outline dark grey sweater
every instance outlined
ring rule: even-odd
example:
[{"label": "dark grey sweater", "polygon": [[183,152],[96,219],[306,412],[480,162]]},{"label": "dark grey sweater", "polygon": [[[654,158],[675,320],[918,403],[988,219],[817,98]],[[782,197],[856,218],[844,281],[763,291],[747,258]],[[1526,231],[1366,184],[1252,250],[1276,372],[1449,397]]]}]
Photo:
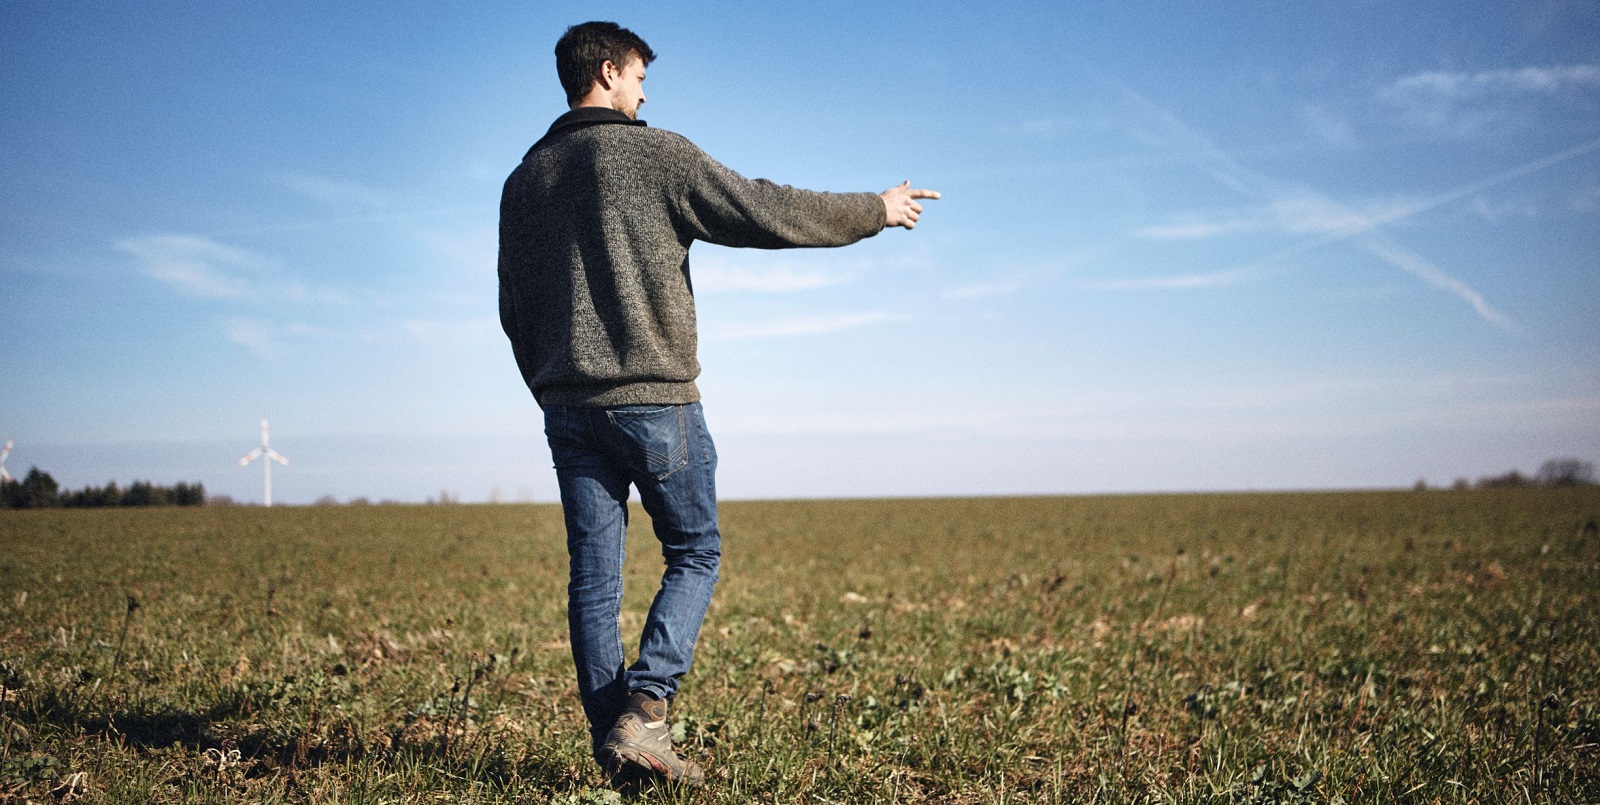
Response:
[{"label": "dark grey sweater", "polygon": [[586,106],[561,116],[505,181],[501,205],[498,264],[501,320],[523,377],[540,404],[591,407],[633,404],[689,403],[699,400],[696,320],[687,252],[695,239],[735,247],[769,248],[843,246],[879,232],[885,224],[885,208],[875,193],[821,193],[745,178],[716,162],[681,136],[634,121],[613,110]]}]

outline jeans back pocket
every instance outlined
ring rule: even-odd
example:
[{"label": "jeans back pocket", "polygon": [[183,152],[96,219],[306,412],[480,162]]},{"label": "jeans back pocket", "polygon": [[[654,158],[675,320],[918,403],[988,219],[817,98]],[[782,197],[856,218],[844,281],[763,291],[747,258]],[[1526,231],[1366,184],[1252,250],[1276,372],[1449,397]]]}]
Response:
[{"label": "jeans back pocket", "polygon": [[680,405],[664,406],[625,406],[606,410],[607,416],[618,435],[635,470],[650,475],[660,482],[688,464],[688,452],[685,407]]}]

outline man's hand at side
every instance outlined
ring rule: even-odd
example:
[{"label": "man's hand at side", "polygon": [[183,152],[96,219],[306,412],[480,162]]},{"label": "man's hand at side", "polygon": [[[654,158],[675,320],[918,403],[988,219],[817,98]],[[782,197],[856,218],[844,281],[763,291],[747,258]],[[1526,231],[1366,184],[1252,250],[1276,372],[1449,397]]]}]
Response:
[{"label": "man's hand at side", "polygon": [[912,189],[908,180],[901,185],[888,189],[880,194],[886,209],[886,228],[902,226],[909,230],[914,228],[923,209],[916,199],[940,199],[940,192],[926,189]]}]

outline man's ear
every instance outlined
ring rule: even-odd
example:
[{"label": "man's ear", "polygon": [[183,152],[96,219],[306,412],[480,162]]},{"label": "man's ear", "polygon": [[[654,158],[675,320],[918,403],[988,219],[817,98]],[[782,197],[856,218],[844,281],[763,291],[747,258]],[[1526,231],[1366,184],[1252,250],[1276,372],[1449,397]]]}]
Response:
[{"label": "man's ear", "polygon": [[600,84],[602,88],[609,91],[620,76],[621,72],[619,68],[610,60],[608,59],[603,61],[600,70],[594,81]]}]

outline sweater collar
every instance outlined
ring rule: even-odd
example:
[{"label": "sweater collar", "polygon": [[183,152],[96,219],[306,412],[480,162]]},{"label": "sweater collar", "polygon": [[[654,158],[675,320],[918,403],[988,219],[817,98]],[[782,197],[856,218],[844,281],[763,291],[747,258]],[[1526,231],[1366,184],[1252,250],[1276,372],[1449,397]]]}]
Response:
[{"label": "sweater collar", "polygon": [[646,126],[645,121],[633,119],[623,113],[607,107],[583,106],[566,112],[554,121],[545,135],[531,147],[525,159],[539,148],[570,132],[595,125],[614,124]]}]

